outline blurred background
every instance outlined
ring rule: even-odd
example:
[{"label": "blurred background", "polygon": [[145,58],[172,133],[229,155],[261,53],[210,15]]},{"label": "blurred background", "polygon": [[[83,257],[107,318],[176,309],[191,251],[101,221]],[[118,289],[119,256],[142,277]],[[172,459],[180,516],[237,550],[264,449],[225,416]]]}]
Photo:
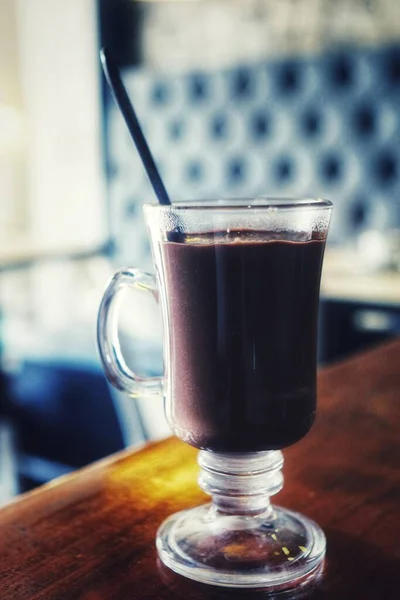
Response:
[{"label": "blurred background", "polygon": [[[95,346],[95,324],[100,299],[109,278],[117,267],[125,265],[153,269],[140,205],[154,199],[140,163],[99,69],[98,50],[107,44],[123,69],[123,76],[173,200],[259,195],[320,196],[333,200],[335,207],[323,274],[320,325],[320,364],[327,364],[399,334],[400,321],[400,3],[395,0],[140,0],[0,0],[0,502],[125,447],[169,435],[160,404],[128,399],[109,388],[102,373]],[[157,374],[162,364],[158,310],[136,297],[128,297],[121,319],[122,346],[139,372]]]}]

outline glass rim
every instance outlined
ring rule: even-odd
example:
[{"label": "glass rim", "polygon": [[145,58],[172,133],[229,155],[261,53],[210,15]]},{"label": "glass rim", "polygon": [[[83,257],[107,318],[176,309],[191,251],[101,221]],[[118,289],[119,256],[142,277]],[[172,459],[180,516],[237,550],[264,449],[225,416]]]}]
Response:
[{"label": "glass rim", "polygon": [[163,205],[155,203],[144,203],[143,208],[152,210],[177,211],[183,211],[187,210],[194,211],[199,211],[204,210],[209,211],[228,210],[260,210],[264,209],[269,210],[273,209],[280,210],[307,209],[312,210],[331,209],[333,205],[331,201],[322,198],[302,197],[297,198],[263,197],[258,196],[253,198],[221,198],[187,201],[178,201],[174,202],[170,205]]}]

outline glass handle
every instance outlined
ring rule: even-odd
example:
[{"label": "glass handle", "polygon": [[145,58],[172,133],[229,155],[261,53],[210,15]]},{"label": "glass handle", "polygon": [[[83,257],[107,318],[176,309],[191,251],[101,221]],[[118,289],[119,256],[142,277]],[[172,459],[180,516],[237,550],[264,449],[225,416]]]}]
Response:
[{"label": "glass handle", "polygon": [[158,396],[163,393],[163,377],[141,377],[130,370],[125,361],[121,351],[118,333],[118,320],[120,303],[122,299],[121,292],[127,288],[149,292],[158,300],[158,293],[156,281],[154,276],[137,269],[124,268],[116,272],[106,289],[99,310],[97,326],[97,338],[99,353],[107,379],[118,389],[123,391],[134,397],[141,396],[141,397]]}]

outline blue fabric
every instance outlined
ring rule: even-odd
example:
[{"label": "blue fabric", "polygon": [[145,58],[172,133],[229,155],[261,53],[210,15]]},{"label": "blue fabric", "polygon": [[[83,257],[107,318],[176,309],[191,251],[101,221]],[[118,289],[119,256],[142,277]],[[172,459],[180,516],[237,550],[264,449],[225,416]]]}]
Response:
[{"label": "blue fabric", "polygon": [[106,381],[100,368],[90,368],[86,365],[76,365],[61,361],[30,360],[25,362],[18,373],[13,375],[10,382],[10,392],[13,399],[12,414],[19,442],[19,450],[25,455],[32,455],[58,462],[72,468],[81,466],[124,448],[121,431]]}]

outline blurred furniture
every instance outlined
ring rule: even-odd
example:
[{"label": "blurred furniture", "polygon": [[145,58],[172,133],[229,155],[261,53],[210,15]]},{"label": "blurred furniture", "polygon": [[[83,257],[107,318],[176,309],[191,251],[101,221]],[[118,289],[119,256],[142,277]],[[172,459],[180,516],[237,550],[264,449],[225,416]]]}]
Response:
[{"label": "blurred furniture", "polygon": [[95,364],[76,363],[60,358],[56,361],[48,356],[47,360],[40,358],[24,361],[10,378],[10,396],[12,400],[9,412],[9,416],[14,426],[17,444],[17,474],[20,491],[25,491],[122,449],[124,444],[119,423],[114,408],[111,396],[101,368]]},{"label": "blurred furniture", "polygon": [[[80,600],[94,598],[127,600],[174,599],[184,597],[190,600],[229,598],[249,600],[249,591],[215,589],[197,584],[174,574],[157,563],[154,540],[158,526],[171,513],[206,501],[197,484],[196,451],[175,438],[157,444],[151,444],[137,452],[126,452],[26,496],[15,504],[0,510],[0,573],[3,600],[50,598],[54,600]],[[400,578],[398,498],[400,490],[400,459],[398,435],[400,371],[400,341],[321,372],[319,383],[319,409],[315,426],[302,442],[285,451],[286,484],[276,501],[287,507],[302,511],[320,524],[327,535],[327,558],[325,572],[315,590],[301,590],[302,594],[291,593],[289,597],[335,599],[397,600]]]},{"label": "blurred furniture", "polygon": [[[33,325],[27,317],[12,314],[9,297],[7,311],[0,302],[0,315],[3,319],[0,343],[4,346],[0,361],[0,418],[4,418],[12,428],[16,445],[15,469],[19,491],[25,491],[123,448],[126,443],[115,408],[113,398],[96,355],[94,329],[97,304],[91,308],[92,318],[87,323],[82,315],[63,312],[65,308],[59,306],[60,320],[56,328],[53,322],[45,326],[34,313],[37,306],[37,290],[29,288],[31,271],[51,264],[56,272],[64,272],[70,260],[75,262],[96,260],[109,251],[107,243],[102,248],[60,249],[59,253],[40,244],[31,244],[26,239],[0,247],[0,270],[3,274],[0,283],[0,291],[11,297],[11,290],[4,287],[14,284],[5,277],[20,271],[21,282],[28,284],[19,292],[26,295],[25,304],[33,313]],[[88,301],[88,297],[71,283],[58,292],[70,298],[75,296],[81,305]],[[136,426],[132,428],[130,443],[138,443],[145,439],[139,417]],[[45,293],[45,306],[41,308],[44,314],[54,311],[54,297],[47,298]],[[52,286],[60,286],[60,280],[52,279],[54,272],[45,274]],[[14,326],[8,331],[9,321],[15,321]],[[99,298],[103,288],[98,291]]]},{"label": "blurred furniture", "polygon": [[321,363],[328,363],[389,339],[400,334],[400,272],[386,269],[373,272],[360,270],[359,256],[354,250],[346,249],[331,249],[326,252],[321,285],[320,324],[320,350],[319,359]]},{"label": "blurred furniture", "polygon": [[350,248],[328,248],[324,260],[321,288],[321,294],[323,298],[329,298],[333,301],[342,302],[356,302],[364,305],[370,303],[376,305],[400,307],[400,271],[385,269],[373,271],[359,269],[359,255]]},{"label": "blurred furniture", "polygon": [[[342,246],[348,253],[361,235],[371,229],[383,232],[400,228],[400,147],[398,141],[400,130],[400,44],[393,43],[372,48],[352,46],[339,47],[314,56],[296,56],[238,65],[222,70],[167,74],[136,68],[125,68],[124,78],[173,200],[190,200],[214,197],[243,197],[256,195],[303,196],[320,196],[330,198],[335,204],[327,251]],[[149,244],[141,209],[142,202],[154,202],[154,197],[121,117],[107,88],[105,90],[106,142],[111,224],[116,247],[115,263],[151,268]],[[344,279],[337,275],[331,281],[327,271],[323,288],[322,338],[321,358],[331,361],[398,332],[399,297],[395,291],[385,304],[378,300],[379,307],[390,312],[384,332],[364,330],[365,318],[354,327],[354,314],[360,301],[363,309],[377,310],[374,292],[375,279],[366,277],[361,297],[354,285],[351,293]]]}]

